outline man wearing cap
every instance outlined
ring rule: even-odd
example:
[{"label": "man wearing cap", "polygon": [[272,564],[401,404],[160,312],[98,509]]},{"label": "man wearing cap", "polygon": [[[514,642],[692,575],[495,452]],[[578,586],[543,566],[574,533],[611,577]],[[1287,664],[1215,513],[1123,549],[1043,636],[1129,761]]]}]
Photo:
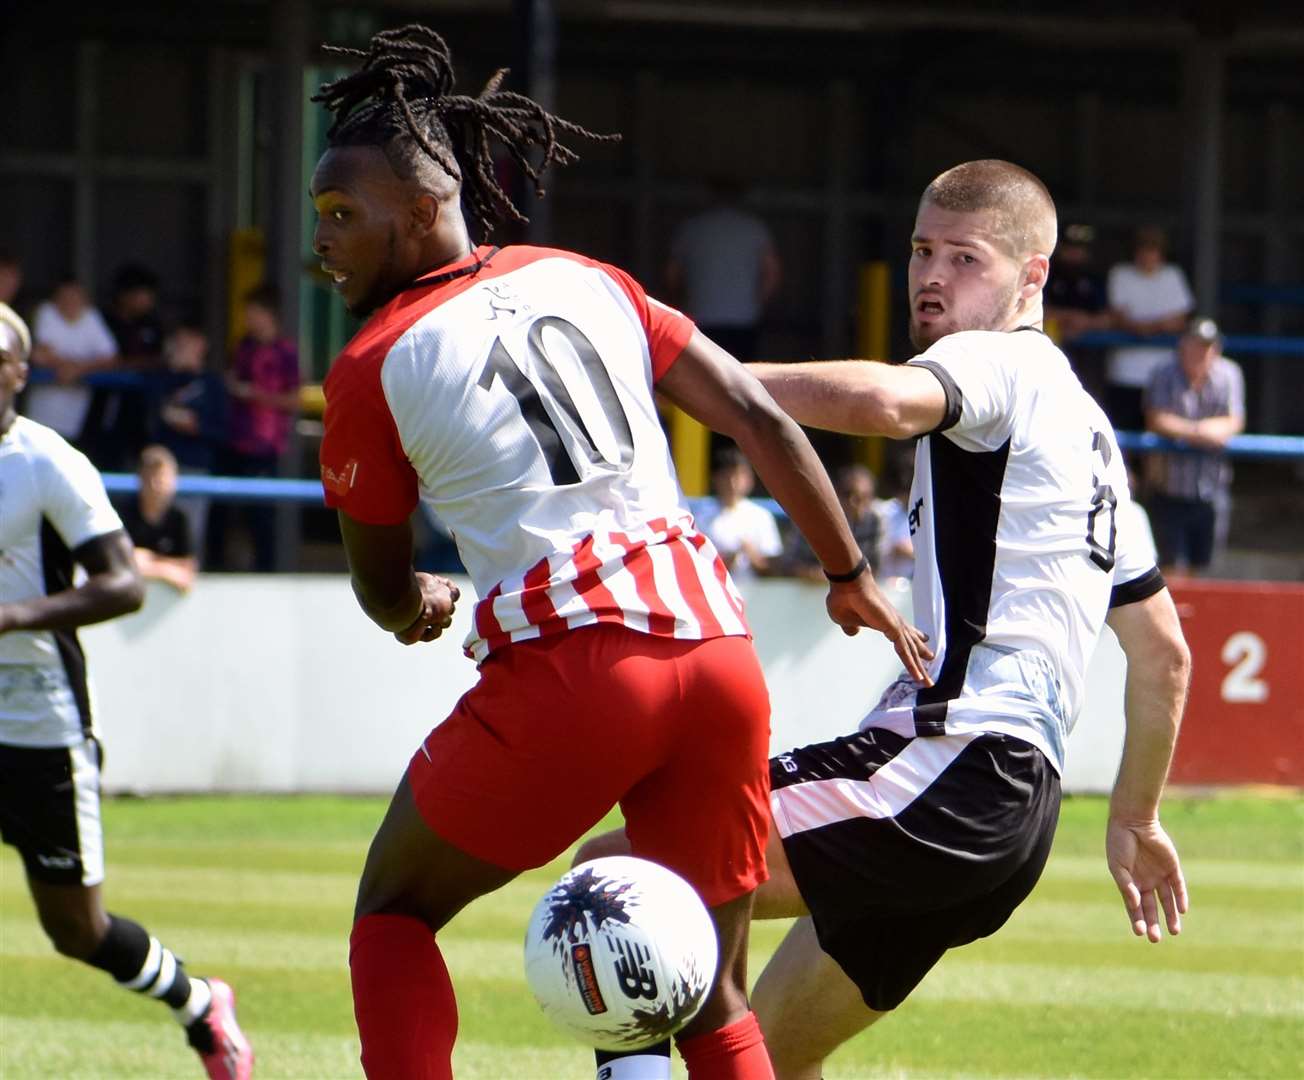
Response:
[{"label": "man wearing cap", "polygon": [[1145,396],[1147,430],[1188,445],[1193,451],[1161,454],[1162,471],[1150,508],[1160,565],[1165,574],[1179,568],[1192,572],[1206,568],[1212,560],[1216,539],[1224,536],[1230,501],[1231,466],[1225,451],[1227,441],[1244,430],[1244,381],[1240,365],[1221,354],[1222,340],[1217,324],[1208,317],[1193,318],[1180,338],[1176,357],[1153,372]]}]

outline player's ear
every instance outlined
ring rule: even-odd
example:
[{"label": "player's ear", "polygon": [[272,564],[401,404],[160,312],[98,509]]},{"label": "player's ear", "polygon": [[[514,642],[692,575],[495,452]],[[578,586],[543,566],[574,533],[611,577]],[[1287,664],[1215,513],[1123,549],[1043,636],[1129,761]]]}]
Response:
[{"label": "player's ear", "polygon": [[435,196],[426,192],[421,192],[411,204],[409,223],[411,231],[414,236],[422,236],[431,233],[437,224],[441,211],[441,204]]},{"label": "player's ear", "polygon": [[1024,262],[1020,295],[1025,301],[1033,299],[1045,286],[1049,272],[1049,259],[1045,254],[1034,253]]}]

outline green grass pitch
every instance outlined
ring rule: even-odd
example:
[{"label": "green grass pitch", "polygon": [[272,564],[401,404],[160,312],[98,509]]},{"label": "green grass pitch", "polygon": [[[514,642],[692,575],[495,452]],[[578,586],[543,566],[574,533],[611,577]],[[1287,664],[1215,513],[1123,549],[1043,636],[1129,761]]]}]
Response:
[{"label": "green grass pitch", "polygon": [[[1102,799],[1067,799],[1055,851],[1039,889],[997,936],[949,955],[903,1008],[841,1051],[829,1064],[827,1077],[1299,1077],[1304,1071],[1304,799],[1237,797],[1170,800],[1164,819],[1183,851],[1193,903],[1182,937],[1153,946],[1132,937],[1101,855],[1105,806]],[[377,799],[304,797],[111,800],[105,804],[109,906],[141,921],[187,959],[192,971],[226,977],[237,989],[242,1021],[256,1048],[258,1077],[359,1077],[346,965],[346,945],[352,897],[363,854],[384,805]],[[86,1077],[197,1077],[200,1066],[161,1007],[115,989],[104,975],[55,956],[36,925],[17,857],[9,848],[0,853],[0,1075],[7,1080]],[[441,937],[460,998],[461,1028],[456,1063],[459,1078],[587,1078],[593,1076],[589,1053],[554,1032],[538,1012],[523,982],[520,942],[531,905],[565,864],[560,861],[469,907]],[[784,930],[781,924],[756,925],[752,962],[755,975]]]}]

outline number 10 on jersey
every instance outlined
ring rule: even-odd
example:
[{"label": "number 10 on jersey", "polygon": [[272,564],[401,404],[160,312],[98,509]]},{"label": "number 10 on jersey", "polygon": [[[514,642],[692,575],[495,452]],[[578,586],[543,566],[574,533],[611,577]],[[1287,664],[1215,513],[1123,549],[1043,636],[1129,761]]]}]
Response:
[{"label": "number 10 on jersey", "polygon": [[[572,323],[559,317],[546,316],[535,319],[527,331],[527,359],[533,378],[522,370],[499,337],[495,340],[477,384],[481,389],[490,390],[497,378],[516,400],[521,413],[539,447],[555,486],[579,483],[583,476],[596,472],[618,473],[628,471],[633,461],[633,439],[628,417],[604,363],[588,337]],[[553,329],[572,350],[614,436],[617,453],[615,462],[607,458],[597,445],[545,343],[544,332]]]}]

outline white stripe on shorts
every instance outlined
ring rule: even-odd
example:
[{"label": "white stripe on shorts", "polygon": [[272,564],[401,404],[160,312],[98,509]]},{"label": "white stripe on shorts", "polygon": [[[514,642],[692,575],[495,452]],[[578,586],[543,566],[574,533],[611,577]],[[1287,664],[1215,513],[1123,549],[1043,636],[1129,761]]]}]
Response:
[{"label": "white stripe on shorts", "polygon": [[777,789],[771,792],[772,814],[781,838],[826,825],[859,817],[879,819],[895,817],[921,795],[981,732],[970,732],[953,735],[915,738],[897,755],[866,779],[860,780],[838,778],[810,781]]},{"label": "white stripe on shorts", "polygon": [[100,778],[98,746],[91,738],[69,748],[79,851],[82,863],[82,884],[89,887],[100,884],[105,877],[102,826],[100,812]]}]

